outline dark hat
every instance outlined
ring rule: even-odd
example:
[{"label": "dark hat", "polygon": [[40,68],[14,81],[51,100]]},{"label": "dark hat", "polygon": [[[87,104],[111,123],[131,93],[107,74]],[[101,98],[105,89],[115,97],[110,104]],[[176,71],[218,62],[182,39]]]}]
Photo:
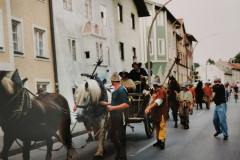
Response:
[{"label": "dark hat", "polygon": [[134,59],[132,66],[132,68],[134,68],[134,64],[137,64],[139,67],[140,69],[142,65],[142,63],[138,62],[137,59]]},{"label": "dark hat", "polygon": [[129,78],[129,74],[126,69],[123,69],[121,73],[120,71],[119,74],[122,78],[122,74],[125,73],[127,78],[128,76]]}]

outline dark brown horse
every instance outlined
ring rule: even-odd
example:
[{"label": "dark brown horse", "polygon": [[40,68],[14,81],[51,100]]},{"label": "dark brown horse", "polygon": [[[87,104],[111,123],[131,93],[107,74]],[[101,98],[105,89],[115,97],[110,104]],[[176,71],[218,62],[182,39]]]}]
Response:
[{"label": "dark brown horse", "polygon": [[[54,136],[58,138],[64,145],[68,151],[66,159],[71,159],[72,155],[75,151],[72,146],[72,139],[70,131],[70,113],[68,103],[64,97],[56,93],[52,93],[46,94],[44,96],[31,99],[27,90],[21,86],[22,84],[14,80],[14,76],[10,79],[5,76],[7,72],[0,72],[0,125],[4,133],[4,144],[1,155],[3,160],[7,160],[9,150],[15,139],[19,139],[23,141],[23,160],[29,160],[30,158],[31,141],[42,141],[46,140],[47,148],[47,153],[46,158],[47,160],[51,159],[52,155],[51,153],[53,144],[52,137]],[[59,136],[56,133],[58,130]],[[17,79],[21,79],[18,76]]]}]

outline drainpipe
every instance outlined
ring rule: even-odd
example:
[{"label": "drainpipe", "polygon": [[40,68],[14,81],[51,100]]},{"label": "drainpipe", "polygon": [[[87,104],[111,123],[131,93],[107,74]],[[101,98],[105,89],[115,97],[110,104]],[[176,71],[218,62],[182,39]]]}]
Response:
[{"label": "drainpipe", "polygon": [[55,87],[55,92],[59,93],[58,78],[57,66],[56,53],[55,39],[54,26],[53,10],[52,0],[49,0],[49,4],[50,20],[51,36],[52,48],[53,52],[53,56],[54,70]]}]

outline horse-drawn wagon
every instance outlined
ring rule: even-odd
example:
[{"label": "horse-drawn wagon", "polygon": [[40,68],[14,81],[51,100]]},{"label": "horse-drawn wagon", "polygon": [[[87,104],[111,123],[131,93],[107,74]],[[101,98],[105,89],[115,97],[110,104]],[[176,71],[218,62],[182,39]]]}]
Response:
[{"label": "horse-drawn wagon", "polygon": [[151,119],[151,115],[145,115],[144,112],[149,103],[150,99],[150,95],[148,95],[140,93],[129,93],[129,99],[130,105],[129,110],[128,123],[141,123],[143,122],[145,127],[145,131],[148,138],[152,138],[154,134],[154,128],[153,123]]}]

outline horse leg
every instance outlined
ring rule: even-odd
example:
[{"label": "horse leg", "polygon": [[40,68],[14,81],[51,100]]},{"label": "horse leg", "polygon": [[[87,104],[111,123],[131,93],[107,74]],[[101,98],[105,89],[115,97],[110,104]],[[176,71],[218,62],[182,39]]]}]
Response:
[{"label": "horse leg", "polygon": [[31,145],[31,141],[29,140],[24,140],[23,143],[23,159],[25,160],[29,160],[30,158],[30,153]]},{"label": "horse leg", "polygon": [[45,159],[47,160],[51,160],[52,156],[52,154],[53,142],[52,138],[48,138],[46,141],[47,147],[47,154]]},{"label": "horse leg", "polygon": [[105,127],[105,125],[106,121],[105,123],[102,119],[101,122],[101,123],[94,127],[94,131],[96,132],[95,134],[101,129],[101,130],[98,135],[98,145],[99,143],[97,151],[94,156],[94,159],[102,159],[103,157],[103,153],[104,141],[106,132],[105,128],[100,128],[102,127],[101,126]]},{"label": "horse leg", "polygon": [[64,117],[61,121],[59,131],[59,137],[62,143],[66,146],[67,150],[67,158],[65,159],[70,160],[72,159],[72,155],[76,153],[76,152],[72,145],[72,136],[70,130],[70,124],[71,122],[70,115],[66,115],[66,117]]},{"label": "horse leg", "polygon": [[8,134],[4,134],[4,143],[3,148],[1,154],[3,160],[8,160],[8,154],[9,150],[12,145],[14,141],[14,138],[11,136],[6,135]]}]

